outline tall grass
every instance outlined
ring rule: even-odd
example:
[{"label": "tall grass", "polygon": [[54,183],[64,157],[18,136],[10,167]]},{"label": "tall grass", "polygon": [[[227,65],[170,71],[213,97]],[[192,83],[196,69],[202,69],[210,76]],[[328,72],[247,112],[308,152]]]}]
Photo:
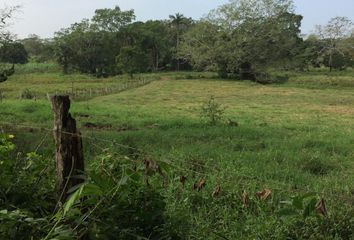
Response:
[{"label": "tall grass", "polygon": [[61,67],[56,63],[28,63],[26,64],[18,64],[15,66],[16,72],[16,74],[24,74],[43,73],[56,73],[61,71]]}]

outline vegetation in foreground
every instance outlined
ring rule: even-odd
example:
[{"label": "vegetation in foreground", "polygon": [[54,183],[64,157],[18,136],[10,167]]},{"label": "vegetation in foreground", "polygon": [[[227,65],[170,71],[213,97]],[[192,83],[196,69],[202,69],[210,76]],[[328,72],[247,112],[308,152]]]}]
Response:
[{"label": "vegetation in foreground", "polygon": [[[52,73],[53,81],[41,82],[50,75],[46,73],[15,75],[6,84],[6,98],[0,103],[1,124],[3,132],[0,151],[1,162],[0,233],[3,238],[18,239],[70,239],[88,236],[93,239],[226,239],[353,239],[354,220],[353,215],[353,138],[353,97],[351,89],[351,72],[328,75],[316,72],[306,75],[292,75],[288,83],[266,86],[245,81],[227,81],[213,78],[213,74],[195,73],[163,74],[147,85],[110,95],[74,100],[71,111],[80,125],[83,135],[87,170],[85,183],[75,190],[64,206],[56,206],[55,180],[53,156],[54,147],[51,139],[52,115],[49,103],[45,97],[34,99],[21,99],[17,97],[22,90],[18,81],[26,77],[27,83],[22,88],[31,88],[31,83],[38,92],[56,91],[55,82],[71,87],[71,82],[65,82],[68,76]],[[96,79],[75,74],[72,79],[80,79],[80,85],[89,84]],[[163,174],[155,172],[156,168],[146,166],[147,161],[150,166],[159,166]],[[313,82],[313,76],[321,80]]]},{"label": "vegetation in foreground", "polygon": [[[301,15],[296,14],[292,0],[231,0],[197,21],[179,14],[172,15],[166,20],[135,22],[134,10],[123,11],[118,7],[111,9],[97,9],[92,19],[86,19],[56,33],[53,39],[41,39],[35,35],[16,41],[7,28],[19,7],[0,8],[0,178],[0,239],[350,239],[354,239],[353,115],[353,37],[351,20],[336,16],[306,39],[300,38]],[[52,115],[47,97],[52,93],[70,94],[73,101],[71,111],[83,133],[87,171],[71,177],[82,179],[83,183],[70,189],[65,203],[56,201],[61,194],[56,188],[52,133]],[[164,73],[171,70],[191,70],[204,72]]]}]

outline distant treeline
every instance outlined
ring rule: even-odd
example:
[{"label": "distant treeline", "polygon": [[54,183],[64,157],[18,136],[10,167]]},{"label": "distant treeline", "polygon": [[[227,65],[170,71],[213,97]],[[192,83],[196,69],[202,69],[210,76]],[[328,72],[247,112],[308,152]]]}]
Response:
[{"label": "distant treeline", "polygon": [[[326,67],[339,70],[354,66],[354,36],[351,22],[346,17],[337,17],[330,20],[326,26],[317,26],[315,33],[305,38],[300,35],[301,22],[303,17],[294,12],[294,6],[292,0],[234,0],[210,12],[206,17],[197,21],[179,14],[172,15],[166,20],[135,21],[134,10],[122,11],[118,6],[112,9],[97,9],[92,19],[85,19],[55,33],[55,38],[44,40],[35,35],[30,36],[17,42],[4,44],[0,49],[0,61],[25,63],[28,56],[31,61],[41,62],[56,61],[62,66],[64,72],[78,71],[102,77],[124,73],[133,74],[139,72],[173,71],[180,70],[214,71],[219,73],[220,77],[230,77],[257,80],[258,76],[264,77],[269,69],[294,70],[305,70],[311,67]],[[25,48],[21,48],[18,43],[22,44]]]}]

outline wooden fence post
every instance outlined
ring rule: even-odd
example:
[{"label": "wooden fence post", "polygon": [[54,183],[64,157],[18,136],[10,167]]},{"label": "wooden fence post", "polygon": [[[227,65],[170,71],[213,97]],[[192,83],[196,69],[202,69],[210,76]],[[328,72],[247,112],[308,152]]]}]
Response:
[{"label": "wooden fence post", "polygon": [[51,97],[52,109],[54,113],[54,135],[56,150],[56,162],[57,180],[59,195],[59,202],[64,203],[68,195],[67,193],[69,189],[83,182],[85,180],[73,176],[82,175],[84,171],[84,161],[82,141],[81,135],[76,126],[76,122],[69,112],[70,106],[70,101],[69,96],[60,96],[56,95]]}]

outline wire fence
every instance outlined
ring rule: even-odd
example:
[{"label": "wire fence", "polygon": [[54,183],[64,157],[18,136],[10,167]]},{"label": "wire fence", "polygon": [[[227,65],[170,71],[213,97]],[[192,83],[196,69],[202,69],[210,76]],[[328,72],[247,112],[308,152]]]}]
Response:
[{"label": "wire fence", "polygon": [[100,88],[83,88],[83,89],[71,87],[73,88],[65,91],[59,91],[51,92],[47,93],[47,97],[52,94],[58,95],[59,94],[63,95],[68,95],[73,99],[77,100],[86,99],[99,96],[103,96],[113,94],[144,86],[150,83],[156,79],[153,78],[140,78],[129,81],[112,86]]},{"label": "wire fence", "polygon": [[[124,81],[110,82],[106,84],[100,82],[100,86],[95,86],[95,84],[88,81],[83,83],[82,85],[73,81],[70,85],[70,80],[64,87],[59,85],[57,87],[54,82],[50,90],[36,90],[36,87],[23,89],[18,92],[18,99],[49,99],[51,95],[68,95],[73,100],[87,100],[95,97],[104,96],[112,94],[115,94],[132,89],[142,87],[149,84],[154,81],[161,79],[159,76],[138,76],[131,79],[125,79]],[[0,103],[8,97],[8,93],[0,89]]]},{"label": "wire fence", "polygon": [[[158,163],[163,163],[170,169],[172,169],[173,175],[179,175],[180,177],[188,176],[188,175],[196,181],[210,177],[214,180],[212,184],[219,186],[225,184],[233,184],[242,185],[252,182],[261,187],[273,186],[272,190],[277,190],[295,193],[304,193],[310,190],[306,188],[302,188],[298,186],[294,189],[289,189],[289,182],[282,182],[270,179],[266,179],[253,175],[247,175],[239,173],[230,174],[226,169],[222,169],[216,166],[217,164],[213,166],[208,166],[206,162],[205,164],[191,161],[179,158],[176,162],[167,159],[159,160]],[[118,156],[122,156],[122,149],[134,150],[141,153],[142,157],[147,156],[151,154],[145,149],[120,143],[118,140],[112,140],[99,137],[92,132],[91,136],[84,133],[80,133],[80,137],[86,140],[88,145],[96,148],[98,155],[107,151]],[[0,122],[0,131],[2,126],[10,126],[19,129],[35,129],[42,132],[46,131],[39,143],[35,149],[36,153],[48,138],[54,130],[46,126],[36,126],[24,124],[16,124],[16,126],[8,122]],[[340,198],[338,192],[326,192],[325,195]],[[131,161],[136,164],[138,160],[127,158],[123,159]],[[319,195],[323,195],[323,192],[317,192],[311,191]],[[65,132],[61,133],[73,135],[73,133]]]},{"label": "wire fence", "polygon": [[[102,138],[95,136],[90,136],[87,134],[80,133],[78,134],[74,134],[69,132],[61,131],[61,133],[81,137],[82,139],[89,140],[88,143],[93,146],[99,149],[100,152],[103,152],[108,149],[113,153],[118,154],[122,153],[114,148],[121,148],[128,149],[136,151],[141,151],[142,149],[137,147],[133,147],[129,145],[119,143],[114,140]],[[47,126],[36,126],[24,124],[18,124],[14,125],[9,122],[0,122],[0,130],[2,126],[9,126],[14,127],[18,129],[35,129],[39,131],[45,131],[44,137],[40,141],[34,152],[37,152],[42,145],[48,137],[52,132],[58,130],[51,129]],[[204,164],[194,162],[193,164],[209,170],[210,172],[219,173],[215,168],[205,166]],[[165,160],[164,162],[177,169],[181,169],[180,165],[176,165],[169,161]],[[200,172],[190,169],[182,169],[188,171],[200,174],[205,175],[205,173]],[[104,143],[104,147],[98,146],[98,142]],[[182,159],[183,163],[188,163],[187,160],[183,160]]]}]

